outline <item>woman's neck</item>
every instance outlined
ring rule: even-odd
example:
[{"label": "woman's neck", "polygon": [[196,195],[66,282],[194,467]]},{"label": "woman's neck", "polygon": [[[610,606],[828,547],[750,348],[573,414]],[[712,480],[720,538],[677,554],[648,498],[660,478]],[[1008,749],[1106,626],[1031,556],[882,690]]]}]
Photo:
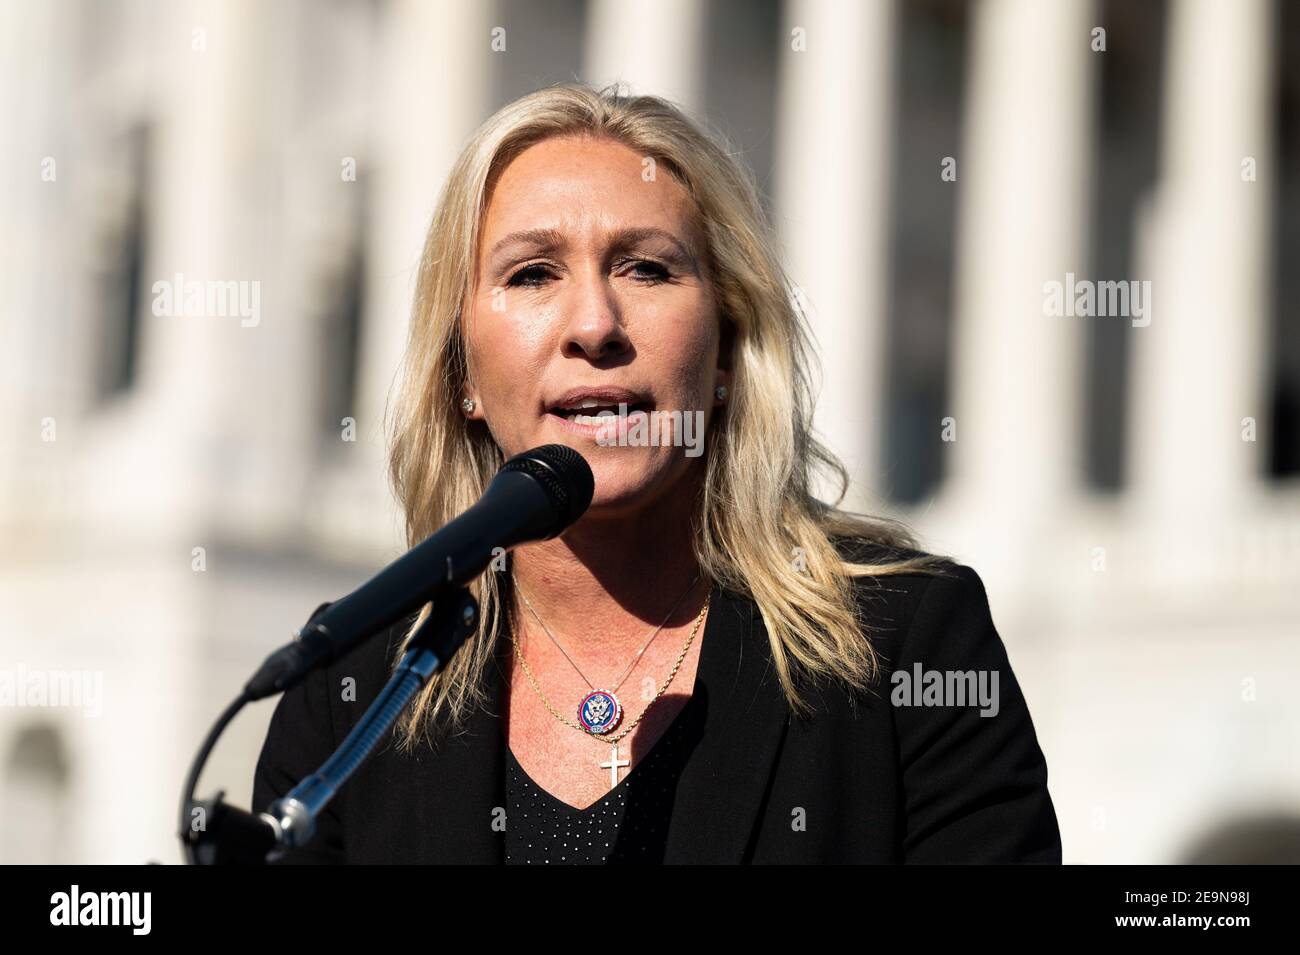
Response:
[{"label": "woman's neck", "polygon": [[[692,592],[680,602],[666,626],[674,627],[696,614],[708,585],[702,581],[690,586],[700,572],[694,550],[692,519],[696,493],[673,490],[639,512],[617,518],[585,517],[559,538],[527,545],[514,550],[511,560],[514,579],[546,626],[561,639],[581,641],[592,650],[612,649],[644,637],[647,628],[657,627],[689,586]],[[529,614],[517,599],[515,614]]]}]

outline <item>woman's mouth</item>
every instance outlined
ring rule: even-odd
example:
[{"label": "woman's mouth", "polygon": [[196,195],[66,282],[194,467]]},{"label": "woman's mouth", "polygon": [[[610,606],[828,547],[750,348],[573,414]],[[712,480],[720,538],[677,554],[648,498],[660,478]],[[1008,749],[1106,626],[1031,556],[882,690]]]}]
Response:
[{"label": "woman's mouth", "polygon": [[564,406],[553,408],[547,413],[567,430],[578,434],[597,435],[607,432],[614,433],[616,428],[634,426],[639,418],[647,418],[652,405],[646,401],[622,401],[614,402],[597,398],[587,398],[568,403]]},{"label": "woman's mouth", "polygon": [[639,411],[648,410],[642,402],[613,404],[592,401],[583,403],[577,408],[555,409],[553,413],[574,423],[591,425],[600,423],[600,419],[622,416],[628,416]]}]

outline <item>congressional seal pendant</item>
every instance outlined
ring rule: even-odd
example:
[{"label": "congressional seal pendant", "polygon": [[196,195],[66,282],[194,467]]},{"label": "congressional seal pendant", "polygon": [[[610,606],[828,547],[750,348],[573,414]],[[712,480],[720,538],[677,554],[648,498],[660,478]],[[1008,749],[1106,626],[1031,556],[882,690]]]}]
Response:
[{"label": "congressional seal pendant", "polygon": [[623,713],[621,705],[612,692],[601,690],[595,690],[581,700],[578,713],[579,721],[588,733],[595,735],[603,735],[615,729],[621,720]]}]

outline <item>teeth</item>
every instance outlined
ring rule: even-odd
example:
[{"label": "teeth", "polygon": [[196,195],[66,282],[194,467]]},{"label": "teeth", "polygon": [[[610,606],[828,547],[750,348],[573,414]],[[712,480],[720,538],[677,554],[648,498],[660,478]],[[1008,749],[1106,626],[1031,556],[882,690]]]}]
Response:
[{"label": "teeth", "polygon": [[[569,420],[582,425],[591,426],[603,424],[610,420],[618,417],[618,413],[607,409],[602,411],[597,415],[574,414],[569,416]],[[636,410],[629,410],[627,417],[629,418],[642,413]]]},{"label": "teeth", "polygon": [[589,397],[569,406],[557,407],[553,412],[581,425],[588,426],[600,425],[609,419],[618,417],[621,409],[626,408],[628,418],[645,412],[637,406],[637,402],[615,402]]},{"label": "teeth", "polygon": [[605,408],[616,407],[618,402],[603,401],[595,398],[587,398],[576,404],[566,406],[561,409],[563,412],[568,413],[582,409]]}]

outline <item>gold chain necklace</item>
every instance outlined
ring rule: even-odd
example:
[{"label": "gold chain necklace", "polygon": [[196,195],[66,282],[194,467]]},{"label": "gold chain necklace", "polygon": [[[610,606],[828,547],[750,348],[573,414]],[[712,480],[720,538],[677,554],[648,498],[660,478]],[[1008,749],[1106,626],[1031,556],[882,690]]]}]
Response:
[{"label": "gold chain necklace", "polygon": [[[711,589],[691,631],[669,674],[653,698],[649,701],[636,718],[620,732],[612,736],[605,736],[610,730],[597,731],[587,726],[588,720],[598,709],[589,708],[588,704],[599,691],[588,695],[579,711],[580,722],[574,722],[561,715],[552,705],[540,687],[524,657],[516,633],[513,608],[508,608],[508,623],[511,640],[520,663],[531,686],[549,713],[560,722],[610,745],[611,753],[609,760],[598,764],[602,768],[610,769],[610,788],[618,785],[618,770],[631,765],[629,760],[620,760],[618,756],[618,744],[638,726],[650,708],[662,697],[677,674],[703,622],[711,601]],[[605,722],[609,723],[611,728],[617,721],[606,717]]]},{"label": "gold chain necklace", "polygon": [[[675,602],[647,641],[634,656],[619,678],[607,692],[617,700],[617,693],[645,652],[654,641],[685,598],[695,587],[701,576],[697,574]],[[555,646],[593,692],[598,688],[584,674],[537,612],[525,594],[512,578],[512,583],[530,612]],[[613,729],[612,725],[607,729]]]}]

